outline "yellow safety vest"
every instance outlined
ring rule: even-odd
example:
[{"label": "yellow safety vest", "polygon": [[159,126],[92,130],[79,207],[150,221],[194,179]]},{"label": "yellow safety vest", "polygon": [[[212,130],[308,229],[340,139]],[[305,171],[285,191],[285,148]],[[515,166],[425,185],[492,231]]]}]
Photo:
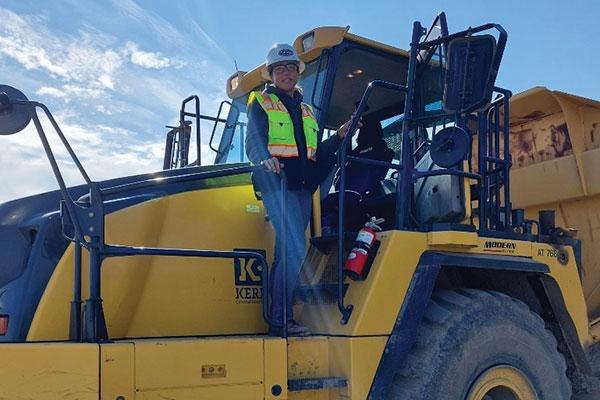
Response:
[{"label": "yellow safety vest", "polygon": [[[290,115],[283,103],[275,94],[255,91],[250,93],[248,104],[249,106],[256,99],[266,113],[268,118],[269,129],[268,134],[268,150],[272,156],[283,157],[299,157],[297,145],[295,140],[293,123]],[[318,129],[318,124],[311,107],[307,104],[301,102],[303,128],[306,141],[307,154],[307,158],[314,161],[316,160],[316,154]]]}]

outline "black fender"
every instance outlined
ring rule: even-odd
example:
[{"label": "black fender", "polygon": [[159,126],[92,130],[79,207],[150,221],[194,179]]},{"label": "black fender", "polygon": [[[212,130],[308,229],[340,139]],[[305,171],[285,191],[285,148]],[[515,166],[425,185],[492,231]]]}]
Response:
[{"label": "black fender", "polygon": [[570,357],[574,365],[578,370],[587,375],[592,375],[592,369],[588,359],[579,341],[575,325],[567,309],[562,293],[558,284],[550,275],[540,275],[539,280],[543,288],[559,332],[555,332],[556,335],[560,335],[569,352]]},{"label": "black fender", "polygon": [[579,342],[573,322],[568,313],[558,286],[554,280],[547,275],[549,268],[546,264],[524,257],[427,251],[422,254],[416,269],[393,328],[387,342],[368,395],[368,399],[373,400],[385,398],[385,394],[392,383],[398,368],[404,361],[416,340],[419,326],[435,287],[440,271],[445,267],[486,270],[498,270],[527,273],[539,278],[547,298],[544,302],[550,305],[560,329],[571,356],[577,368],[584,372],[589,370],[589,365]]}]

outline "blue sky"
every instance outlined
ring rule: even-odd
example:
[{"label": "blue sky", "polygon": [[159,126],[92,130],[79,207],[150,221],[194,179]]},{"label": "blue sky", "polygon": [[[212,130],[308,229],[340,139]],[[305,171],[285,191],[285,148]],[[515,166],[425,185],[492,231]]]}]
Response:
[{"label": "blue sky", "polygon": [[[413,20],[420,20],[426,25],[442,10],[447,12],[450,31],[490,22],[501,23],[509,33],[508,45],[497,83],[516,92],[539,85],[596,99],[600,98],[598,26],[600,2],[589,0],[555,1],[410,1],[276,1],[246,2],[194,0],[149,1],[117,0],[113,1],[69,0],[46,2],[27,0],[0,0],[0,82],[18,87],[31,99],[42,101],[50,107],[94,180],[136,173],[153,171],[161,168],[166,124],[176,122],[180,101],[192,93],[200,95],[203,113],[213,114],[224,97],[225,79],[234,71],[234,59],[242,71],[251,69],[263,61],[267,49],[275,42],[291,42],[298,35],[314,27],[326,25],[351,25],[351,32],[407,49]],[[54,181],[32,126],[22,134],[0,138],[0,202],[56,188]],[[55,145],[59,160],[66,166],[66,153]],[[79,182],[72,169],[66,168],[69,183]],[[212,153],[203,145],[204,160],[208,160]]]}]

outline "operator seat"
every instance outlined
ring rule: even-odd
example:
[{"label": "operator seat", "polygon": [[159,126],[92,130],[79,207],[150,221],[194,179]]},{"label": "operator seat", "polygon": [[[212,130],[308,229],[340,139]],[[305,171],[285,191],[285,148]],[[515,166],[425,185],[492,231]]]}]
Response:
[{"label": "operator seat", "polygon": [[[346,165],[345,206],[346,213],[347,229],[356,230],[360,228],[365,221],[365,216],[361,209],[361,203],[378,192],[381,182],[387,174],[388,168],[384,166],[375,166],[352,161],[348,161]],[[387,162],[391,162],[395,152],[388,147],[383,138],[383,131],[379,121],[365,119],[357,138],[357,147],[348,153],[351,156]],[[338,168],[334,182],[335,191],[329,194],[322,202],[323,230],[324,235],[335,233],[337,226],[338,207],[341,172]]]}]

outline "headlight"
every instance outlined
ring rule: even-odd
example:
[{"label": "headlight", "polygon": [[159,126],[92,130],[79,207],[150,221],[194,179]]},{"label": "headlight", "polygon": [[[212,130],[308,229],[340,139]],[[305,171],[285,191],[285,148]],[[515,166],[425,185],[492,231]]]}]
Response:
[{"label": "headlight", "polygon": [[314,46],[314,32],[311,32],[311,33],[307,35],[302,38],[302,44],[303,52],[307,52],[313,48]]},{"label": "headlight", "polygon": [[240,75],[236,75],[230,79],[230,90],[233,92],[239,85]]}]

